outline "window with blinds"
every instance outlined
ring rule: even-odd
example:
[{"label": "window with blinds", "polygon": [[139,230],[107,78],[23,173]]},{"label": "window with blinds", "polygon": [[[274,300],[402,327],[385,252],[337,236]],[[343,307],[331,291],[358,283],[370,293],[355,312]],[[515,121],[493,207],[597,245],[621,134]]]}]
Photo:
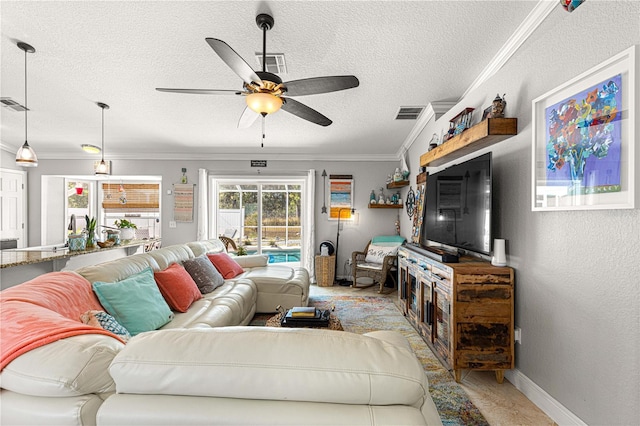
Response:
[{"label": "window with blinds", "polygon": [[160,184],[148,183],[127,183],[123,184],[115,183],[102,183],[102,207],[107,211],[126,211],[153,212],[159,212]]}]

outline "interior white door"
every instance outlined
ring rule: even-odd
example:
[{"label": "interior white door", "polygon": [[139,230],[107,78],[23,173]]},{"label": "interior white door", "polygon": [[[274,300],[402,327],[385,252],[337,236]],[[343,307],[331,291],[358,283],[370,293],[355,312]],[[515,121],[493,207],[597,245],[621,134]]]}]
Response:
[{"label": "interior white door", "polygon": [[17,239],[17,247],[21,248],[26,246],[26,229],[25,188],[24,184],[25,178],[25,172],[17,170],[1,169],[0,172],[0,234],[2,239]]}]

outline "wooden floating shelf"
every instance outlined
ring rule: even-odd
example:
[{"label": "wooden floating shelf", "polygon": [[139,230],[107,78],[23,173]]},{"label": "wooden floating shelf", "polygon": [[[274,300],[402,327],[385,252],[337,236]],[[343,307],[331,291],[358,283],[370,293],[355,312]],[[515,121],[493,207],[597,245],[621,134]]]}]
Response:
[{"label": "wooden floating shelf", "polygon": [[427,172],[425,172],[418,174],[416,177],[416,184],[418,184],[425,183],[427,179]]},{"label": "wooden floating shelf", "polygon": [[409,185],[409,181],[407,180],[401,180],[403,181],[392,182],[388,183],[386,187],[389,189],[401,188]]},{"label": "wooden floating shelf", "polygon": [[420,166],[438,166],[454,160],[468,154],[501,141],[517,134],[517,118],[488,118],[473,126],[463,132],[424,154],[420,158]]},{"label": "wooden floating shelf", "polygon": [[369,208],[386,209],[401,209],[403,208],[402,204],[368,204]]}]

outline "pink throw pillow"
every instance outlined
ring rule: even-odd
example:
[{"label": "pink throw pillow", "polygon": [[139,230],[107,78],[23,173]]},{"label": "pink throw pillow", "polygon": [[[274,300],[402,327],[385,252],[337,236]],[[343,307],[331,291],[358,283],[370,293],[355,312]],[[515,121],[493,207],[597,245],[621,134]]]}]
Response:
[{"label": "pink throw pillow", "polygon": [[179,312],[186,312],[193,302],[203,297],[195,282],[183,266],[177,263],[173,263],[169,267],[162,271],[154,273],[154,277],[162,295],[172,309]]},{"label": "pink throw pillow", "polygon": [[226,253],[216,253],[214,254],[207,254],[207,256],[216,268],[225,279],[233,278],[243,273],[244,273],[244,269],[233,259]]}]

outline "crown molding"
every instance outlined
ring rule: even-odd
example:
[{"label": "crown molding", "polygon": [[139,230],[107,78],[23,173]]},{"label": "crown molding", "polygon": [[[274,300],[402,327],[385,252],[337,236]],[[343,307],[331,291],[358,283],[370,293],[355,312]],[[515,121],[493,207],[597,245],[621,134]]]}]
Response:
[{"label": "crown molding", "polygon": [[[480,86],[492,76],[507,62],[526,40],[539,26],[546,18],[559,4],[557,0],[540,0],[531,11],[507,41],[489,63],[457,101],[453,102],[450,108],[464,98],[471,92]],[[397,152],[398,159],[409,149],[424,129],[430,119],[435,116],[436,120],[440,117],[432,104],[429,104]]]},{"label": "crown molding", "polygon": [[461,100],[486,81],[498,71],[515,53],[553,10],[559,6],[558,0],[540,0],[494,57],[463,94]]}]

